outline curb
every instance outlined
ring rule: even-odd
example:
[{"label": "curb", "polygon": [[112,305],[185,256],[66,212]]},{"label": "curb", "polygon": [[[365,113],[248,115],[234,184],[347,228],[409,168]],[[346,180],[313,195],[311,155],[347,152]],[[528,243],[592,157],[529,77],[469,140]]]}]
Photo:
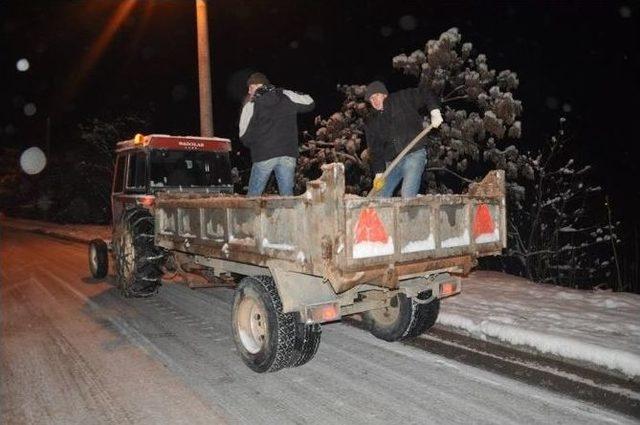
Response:
[{"label": "curb", "polygon": [[[490,337],[480,338],[464,329],[438,323],[432,328],[439,333],[443,333],[449,335],[455,335],[464,340],[471,341],[475,341],[479,344],[510,350],[538,358],[543,362],[549,362],[563,364],[569,368],[573,368],[598,374],[610,377],[612,379],[636,385],[640,385],[640,375],[630,376],[617,369],[610,368],[590,361],[577,359],[543,351],[531,346],[514,344],[510,344],[494,337]],[[423,334],[421,337],[428,340],[428,334]],[[640,392],[640,387],[636,390]]]},{"label": "curb", "polygon": [[[572,373],[583,376],[590,375],[598,375],[600,380],[607,379],[615,381],[616,385],[623,387],[629,385],[633,386],[635,392],[640,392],[640,376],[629,376],[616,369],[609,368],[605,366],[582,360],[575,359],[541,351],[533,347],[523,345],[509,344],[494,337],[479,338],[463,329],[437,323],[431,331],[437,338],[445,339],[460,345],[471,346],[482,346],[484,351],[506,350],[536,359],[541,363],[552,364],[559,369],[561,365]],[[433,339],[428,332],[418,337],[425,340]]]},{"label": "curb", "polygon": [[[586,377],[595,382],[607,382],[640,393],[640,377],[630,377],[616,370],[592,363],[545,353],[529,347],[505,343],[497,339],[491,338],[486,339],[478,338],[462,329],[436,323],[430,330],[414,339],[407,341],[402,341],[401,343],[431,352],[429,341],[437,340],[441,343],[448,344],[464,350],[468,350],[480,354],[503,353],[506,359],[512,359],[525,358],[534,364],[545,365],[558,370],[562,370],[576,376]],[[355,317],[341,319],[346,324],[367,331],[362,321]],[[463,359],[456,359],[464,363]]]}]

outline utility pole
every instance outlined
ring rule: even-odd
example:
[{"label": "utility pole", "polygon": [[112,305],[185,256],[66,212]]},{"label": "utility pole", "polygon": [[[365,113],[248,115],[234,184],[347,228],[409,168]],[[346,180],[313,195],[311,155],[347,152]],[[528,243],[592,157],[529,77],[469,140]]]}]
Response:
[{"label": "utility pole", "polygon": [[196,5],[198,51],[199,94],[201,136],[206,137],[212,137],[214,133],[213,128],[212,96],[209,41],[207,14],[207,0],[195,0]]}]

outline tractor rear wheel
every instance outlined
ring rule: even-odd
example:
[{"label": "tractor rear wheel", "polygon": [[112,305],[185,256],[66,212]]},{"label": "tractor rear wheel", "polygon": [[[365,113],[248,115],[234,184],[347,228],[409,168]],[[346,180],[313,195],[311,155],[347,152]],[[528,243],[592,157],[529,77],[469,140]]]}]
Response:
[{"label": "tractor rear wheel", "polygon": [[155,295],[161,283],[162,272],[161,267],[165,257],[164,252],[154,244],[154,219],[147,210],[139,209],[133,209],[126,214],[119,229],[114,233],[113,244],[118,286],[122,294],[126,297],[147,297]]}]

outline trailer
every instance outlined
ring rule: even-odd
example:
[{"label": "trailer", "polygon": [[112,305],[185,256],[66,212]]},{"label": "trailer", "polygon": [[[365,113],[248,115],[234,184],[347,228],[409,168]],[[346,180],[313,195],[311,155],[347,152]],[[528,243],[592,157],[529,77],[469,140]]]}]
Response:
[{"label": "trailer", "polygon": [[168,276],[179,275],[200,286],[234,286],[235,292],[231,321],[235,345],[243,362],[256,372],[271,372],[308,363],[316,353],[321,339],[321,326],[358,313],[373,336],[392,342],[416,337],[434,325],[438,315],[441,299],[458,294],[462,289],[460,279],[476,265],[478,257],[500,254],[506,245],[505,172],[492,170],[481,182],[471,184],[465,194],[427,195],[409,199],[361,197],[345,193],[344,165],[337,163],[324,165],[320,178],[309,182],[303,195],[250,197],[234,194],[229,157],[229,139],[158,135],[138,136],[118,144],[112,195],[113,230],[111,243],[97,239],[89,244],[89,268],[95,279],[107,276],[111,251],[119,289],[125,297],[152,297]]},{"label": "trailer", "polygon": [[417,336],[434,324],[438,314],[441,299],[461,292],[460,276],[468,274],[479,256],[500,254],[506,243],[504,171],[492,171],[479,183],[472,185],[465,195],[427,195],[411,199],[391,198],[366,198],[345,194],[344,167],[337,163],[324,166],[322,177],[308,183],[306,192],[298,197],[271,197],[213,196],[200,193],[162,192],[157,194],[154,212],[156,245],[171,253],[184,270],[209,272],[216,276],[244,276],[236,291],[232,321],[233,334],[240,354],[247,365],[260,373],[304,364],[313,357],[320,341],[320,326],[360,312],[373,335],[390,342]]}]

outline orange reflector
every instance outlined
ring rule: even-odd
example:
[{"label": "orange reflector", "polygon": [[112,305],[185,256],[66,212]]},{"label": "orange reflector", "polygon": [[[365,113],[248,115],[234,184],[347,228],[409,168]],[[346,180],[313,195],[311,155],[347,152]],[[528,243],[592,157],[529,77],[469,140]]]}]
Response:
[{"label": "orange reflector", "polygon": [[306,306],[305,311],[305,323],[321,323],[339,320],[341,316],[340,311],[340,306],[338,302],[332,302],[328,303],[318,304]]},{"label": "orange reflector", "polygon": [[371,208],[366,208],[360,211],[359,217],[354,230],[354,242],[357,244],[363,242],[378,242],[386,244],[388,242],[389,236],[384,226],[375,209]]},{"label": "orange reflector", "polygon": [[450,281],[451,282],[446,282],[440,283],[440,291],[439,298],[444,298],[455,294],[459,292],[460,292],[459,288],[456,282]]},{"label": "orange reflector", "polygon": [[490,212],[489,207],[483,203],[478,206],[475,216],[473,224],[473,233],[474,237],[484,234],[492,234],[495,229],[495,224]]},{"label": "orange reflector", "polygon": [[156,197],[148,195],[150,196],[142,196],[136,199],[137,204],[148,208],[153,206],[155,202],[155,198]]}]

